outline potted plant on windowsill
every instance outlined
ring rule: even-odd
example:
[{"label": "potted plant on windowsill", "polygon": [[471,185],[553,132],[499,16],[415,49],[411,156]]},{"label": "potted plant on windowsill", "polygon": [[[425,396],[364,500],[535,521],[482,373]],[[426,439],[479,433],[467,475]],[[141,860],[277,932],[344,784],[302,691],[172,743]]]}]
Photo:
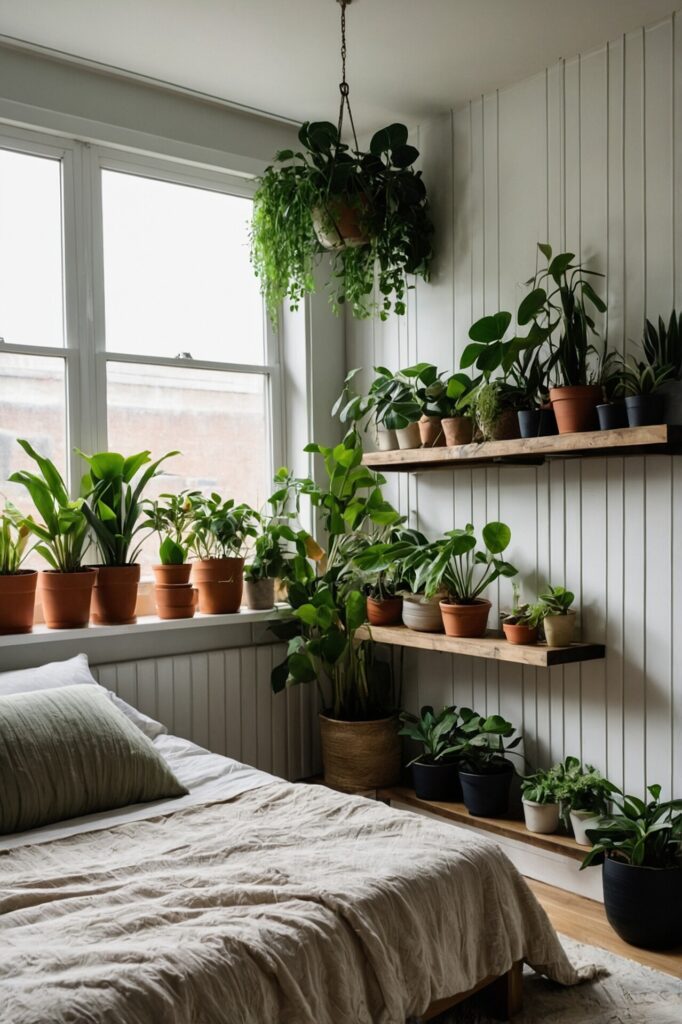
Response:
[{"label": "potted plant on windowsill", "polygon": [[407,765],[411,767],[414,788],[417,797],[424,800],[447,801],[460,801],[462,797],[457,761],[454,757],[453,735],[459,718],[458,709],[454,706],[445,707],[436,715],[432,706],[423,706],[418,717],[406,711],[400,714],[402,726],[399,735],[407,737],[422,746],[422,752]]},{"label": "potted plant on windowsill", "polygon": [[591,845],[586,831],[595,826],[599,819],[608,813],[609,802],[613,793],[617,792],[616,787],[589,763],[583,766],[578,758],[570,756],[556,768],[557,786],[557,795],[561,803],[563,820],[572,827],[576,842],[580,845]]},{"label": "potted plant on windowsill", "polygon": [[[407,275],[415,274],[427,280],[432,253],[432,226],[421,172],[413,170],[419,151],[409,144],[407,127],[396,123],[376,132],[367,152],[352,150],[340,140],[338,127],[328,122],[305,122],[299,131],[300,150],[281,150],[261,178],[255,195],[251,237],[251,259],[273,321],[283,301],[296,310],[301,300],[315,289],[314,272],[321,253],[329,251],[331,264],[328,277],[331,304],[335,310],[347,304],[355,317],[367,317],[376,312],[384,320],[391,310],[404,315]],[[380,304],[374,300],[375,277]]]},{"label": "potted plant on windowsill", "polygon": [[22,563],[30,552],[27,548],[30,530],[19,510],[7,501],[0,515],[0,635],[30,633],[33,628],[36,586],[38,575],[36,570],[22,569]]},{"label": "potted plant on windowsill", "polygon": [[539,598],[541,614],[541,619],[546,641],[549,647],[569,647],[573,641],[575,629],[576,613],[570,608],[575,598],[573,593],[561,586],[556,587],[549,585]]},{"label": "potted plant on windowsill", "polygon": [[667,325],[660,316],[657,328],[647,319],[642,343],[645,359],[657,374],[663,367],[672,367],[669,376],[658,387],[658,393],[663,396],[665,423],[673,425],[682,425],[682,315],[673,310]]},{"label": "potted plant on windowsill", "polygon": [[26,440],[19,440],[19,444],[38,466],[40,475],[23,470],[12,473],[9,481],[22,484],[28,491],[42,522],[35,521],[30,517],[22,518],[22,525],[39,539],[35,549],[52,568],[40,573],[40,594],[44,618],[49,629],[81,628],[88,625],[93,588],[97,578],[97,571],[82,565],[83,554],[88,540],[88,527],[83,500],[71,501],[63,478],[51,461],[39,455]]},{"label": "potted plant on windowsill", "polygon": [[628,425],[634,427],[660,424],[665,421],[665,402],[661,387],[672,378],[673,366],[654,367],[634,360],[625,364],[622,374]]},{"label": "potted plant on windowsill", "polygon": [[479,817],[503,817],[508,810],[510,788],[515,766],[507,757],[521,743],[521,735],[506,742],[516,731],[514,726],[499,715],[483,717],[470,709],[460,708],[460,722],[458,726],[454,752],[460,762],[459,773],[464,802],[470,814]]},{"label": "potted plant on windowsill", "polygon": [[258,514],[246,504],[237,505],[233,499],[224,500],[214,491],[210,496],[198,495],[192,499],[193,511],[192,522],[191,548],[196,557],[192,570],[192,578],[199,592],[199,611],[208,614],[235,614],[241,606],[243,592],[244,554],[247,538],[257,538]]},{"label": "potted plant on windowsill", "polygon": [[511,539],[511,532],[507,524],[492,521],[482,529],[482,539],[485,550],[475,550],[477,542],[472,524],[447,532],[444,539],[436,543],[437,554],[426,574],[425,593],[428,598],[445,589],[447,598],[439,603],[446,635],[456,637],[479,637],[485,635],[491,602],[481,596],[490,585],[501,576],[512,577],[517,574],[517,568],[499,557],[507,548]]},{"label": "potted plant on windowsill", "polygon": [[602,817],[598,823],[587,830],[587,838],[595,845],[582,862],[582,869],[602,861],[604,901],[607,919],[619,936],[632,945],[647,949],[667,949],[682,943],[682,800],[660,802],[661,785],[648,786],[648,792],[652,799],[647,802],[619,791],[611,797],[616,812]]},{"label": "potted plant on windowsill", "polygon": [[277,579],[284,580],[289,577],[291,559],[296,556],[305,560],[306,554],[306,543],[308,536],[306,532],[294,530],[289,523],[280,521],[278,517],[270,517],[260,516],[260,529],[256,538],[249,561],[244,570],[244,586],[247,607],[252,610],[265,610],[273,608],[275,604],[275,585]]},{"label": "potted plant on windowsill", "polygon": [[520,590],[518,585],[515,581],[512,585],[513,593],[513,606],[511,610],[502,613],[501,619],[503,631],[508,642],[516,645],[534,644],[538,642],[539,627],[544,617],[544,607],[541,603],[529,604],[519,604]]},{"label": "potted plant on windowsill", "polygon": [[476,391],[481,381],[480,377],[473,379],[467,374],[461,372],[452,375],[446,383],[446,393],[444,413],[441,423],[446,446],[456,446],[472,443],[473,435],[476,411]]},{"label": "potted plant on windowsill", "polygon": [[190,583],[191,565],[187,560],[193,510],[192,500],[199,492],[182,491],[178,494],[162,494],[158,500],[147,500],[142,503],[148,517],[141,527],[155,531],[160,538],[159,555],[160,563],[152,566],[155,579],[155,602],[158,616],[163,619],[192,618],[195,612],[197,593]]},{"label": "potted plant on windowsill", "polygon": [[552,834],[556,832],[559,826],[560,816],[560,806],[557,794],[557,781],[554,769],[537,771],[524,777],[521,783],[521,790],[526,828],[531,832],[541,834]]}]

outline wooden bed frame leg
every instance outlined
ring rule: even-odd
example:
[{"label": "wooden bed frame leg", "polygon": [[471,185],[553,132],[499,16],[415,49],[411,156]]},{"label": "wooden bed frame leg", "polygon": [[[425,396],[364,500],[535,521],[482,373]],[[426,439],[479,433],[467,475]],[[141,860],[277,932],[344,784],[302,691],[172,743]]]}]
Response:
[{"label": "wooden bed frame leg", "polygon": [[496,1018],[502,1020],[508,1020],[522,1009],[523,997],[523,962],[518,960],[506,974],[502,976],[489,987],[491,999],[491,1011]]}]

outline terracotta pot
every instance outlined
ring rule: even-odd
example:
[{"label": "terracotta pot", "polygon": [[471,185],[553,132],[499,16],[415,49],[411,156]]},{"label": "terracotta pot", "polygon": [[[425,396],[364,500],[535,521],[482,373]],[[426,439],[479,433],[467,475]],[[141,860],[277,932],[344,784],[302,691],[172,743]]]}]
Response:
[{"label": "terracotta pot", "polygon": [[360,247],[368,244],[369,239],[360,224],[366,200],[361,196],[356,207],[343,200],[332,198],[328,201],[326,207],[317,207],[312,210],[313,225],[317,237],[322,247],[330,251],[346,248]]},{"label": "terracotta pot", "polygon": [[582,386],[556,387],[550,389],[549,395],[556,418],[558,429],[560,434],[598,430],[599,426],[597,407],[604,400],[601,385]]},{"label": "terracotta pot", "polygon": [[460,416],[455,417],[449,417],[442,420],[445,444],[447,446],[455,446],[472,443],[473,438],[473,421],[470,417]]},{"label": "terracotta pot", "polygon": [[155,588],[155,598],[157,614],[160,619],[175,619],[192,618],[195,612],[198,595],[197,590],[188,583],[172,583],[168,584],[157,584]]},{"label": "terracotta pot", "polygon": [[436,416],[422,416],[418,424],[422,447],[441,447],[445,445],[445,440],[441,418]]},{"label": "terracotta pot", "polygon": [[189,584],[192,565],[189,563],[182,564],[163,564],[153,565],[152,569],[155,579],[156,585]]},{"label": "terracotta pot", "polygon": [[373,721],[352,722],[339,720],[320,714],[321,745],[325,785],[348,792],[380,788],[394,785],[399,780],[401,764],[401,745],[398,733],[398,722],[395,716]]},{"label": "terracotta pot", "polygon": [[569,610],[566,615],[550,615],[545,617],[543,621],[543,626],[547,643],[551,647],[563,647],[570,646],[573,640],[576,617],[575,611]]},{"label": "terracotta pot", "polygon": [[416,422],[410,424],[405,428],[396,430],[396,434],[399,450],[420,448],[421,443],[421,439],[420,435],[419,424]]},{"label": "terracotta pot", "polygon": [[522,624],[514,624],[503,622],[502,626],[506,638],[509,643],[517,645],[536,644],[538,641],[538,626],[532,627]]},{"label": "terracotta pot", "polygon": [[115,625],[132,624],[136,622],[136,608],[140,570],[139,563],[121,566],[97,566],[97,580],[93,592],[91,621],[99,625]]},{"label": "terracotta pot", "polygon": [[388,430],[381,428],[377,428],[375,436],[376,446],[378,451],[392,451],[398,449],[398,442],[395,430]]},{"label": "terracotta pot", "polygon": [[247,607],[252,610],[264,610],[273,609],[275,602],[275,582],[274,578],[264,578],[257,580],[245,580],[244,585],[246,601]]},{"label": "terracotta pot", "polygon": [[44,619],[48,628],[55,629],[83,628],[89,624],[91,604],[96,583],[99,573],[97,568],[83,566],[78,572],[64,573],[51,570],[41,571],[40,576],[40,595]]},{"label": "terracotta pot", "polygon": [[484,599],[478,599],[469,604],[459,604],[444,600],[439,603],[446,635],[461,638],[473,638],[485,636],[488,618],[492,602]]},{"label": "terracotta pot", "polygon": [[402,616],[403,598],[394,596],[381,599],[367,598],[367,620],[371,625],[380,626],[386,626],[400,624]]},{"label": "terracotta pot", "polygon": [[443,632],[443,621],[439,606],[442,595],[427,600],[421,595],[407,595],[403,597],[402,618],[403,624],[407,627],[417,631],[434,632]]},{"label": "terracotta pot", "polygon": [[193,563],[192,578],[199,591],[199,611],[206,614],[229,614],[238,612],[242,602],[244,559],[235,557],[201,560]]},{"label": "terracotta pot", "polygon": [[38,574],[36,570],[20,570],[14,574],[0,575],[0,635],[26,633],[32,632],[34,617],[35,596]]},{"label": "terracotta pot", "polygon": [[517,439],[521,437],[517,411],[513,409],[505,409],[500,414],[492,426],[489,433],[488,440],[506,440]]}]

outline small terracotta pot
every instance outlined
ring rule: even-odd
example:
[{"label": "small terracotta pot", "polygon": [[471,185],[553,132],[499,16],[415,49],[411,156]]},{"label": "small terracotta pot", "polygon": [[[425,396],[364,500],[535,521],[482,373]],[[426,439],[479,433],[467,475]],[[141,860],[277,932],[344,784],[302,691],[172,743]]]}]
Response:
[{"label": "small terracotta pot", "polygon": [[398,733],[398,720],[394,717],[370,721],[343,721],[319,714],[321,745],[325,784],[333,788],[350,792],[394,785],[400,778],[401,742]]},{"label": "small terracotta pot", "polygon": [[244,587],[247,607],[252,610],[264,610],[273,609],[275,602],[275,578],[263,578],[258,580],[245,580]]},{"label": "small terracotta pot", "polygon": [[517,439],[521,437],[517,411],[513,409],[504,409],[493,424],[489,433],[489,440],[506,440]]},{"label": "small terracotta pot", "polygon": [[93,591],[92,614],[92,622],[99,625],[118,625],[136,623],[136,607],[140,574],[140,564],[119,566],[98,566],[97,580]]},{"label": "small terracotta pot", "polygon": [[97,568],[83,566],[78,572],[64,573],[49,569],[40,573],[40,595],[44,619],[48,628],[55,629],[83,628],[89,624],[91,603],[99,573]]},{"label": "small terracotta pot", "polygon": [[151,566],[154,574],[155,582],[158,585],[185,584],[189,583],[192,566],[189,562],[181,564],[160,564]]},{"label": "small terracotta pot", "polygon": [[204,559],[193,563],[192,578],[199,591],[199,611],[206,614],[230,614],[238,612],[242,602],[244,559],[236,557]]},{"label": "small terracotta pot", "polygon": [[445,445],[445,440],[441,418],[436,416],[422,416],[418,424],[422,447],[441,447]]},{"label": "small terracotta pot", "polygon": [[0,635],[31,633],[33,628],[35,599],[38,572],[34,570],[20,570],[15,573],[0,576]]},{"label": "small terracotta pot", "polygon": [[543,626],[547,643],[549,647],[563,647],[570,646],[573,640],[576,617],[575,611],[569,610],[566,615],[550,615],[545,617],[543,621]]},{"label": "small terracotta pot", "polygon": [[404,428],[396,430],[396,434],[399,450],[420,448],[421,442],[419,424],[416,422],[410,424]]},{"label": "small terracotta pot", "polygon": [[484,636],[486,631],[491,602],[484,599],[478,599],[470,604],[459,604],[444,600],[439,603],[446,635],[461,638],[475,638]]},{"label": "small terracotta pot", "polygon": [[169,584],[157,584],[155,588],[155,598],[157,614],[160,619],[175,619],[192,618],[195,612],[198,595],[198,591],[188,583],[173,583]]},{"label": "small terracotta pot", "polygon": [[473,438],[473,421],[470,417],[460,416],[455,417],[450,417],[442,419],[442,424],[446,446],[455,446],[472,443]]},{"label": "small terracotta pot", "polygon": [[378,451],[392,451],[398,449],[398,443],[395,431],[381,428],[377,428],[375,436],[376,446]]},{"label": "small terracotta pot", "polygon": [[401,623],[403,602],[403,598],[394,596],[381,599],[367,598],[367,620],[371,625],[380,626],[387,626]]},{"label": "small terracotta pot", "polygon": [[549,394],[552,407],[555,413],[559,434],[599,430],[597,407],[604,400],[601,385],[588,385],[586,386],[572,386],[551,388]]},{"label": "small terracotta pot", "polygon": [[354,206],[340,199],[331,198],[327,204],[327,208],[317,207],[312,210],[313,225],[317,237],[323,248],[331,251],[344,248],[360,247],[368,244],[369,239],[360,224],[363,208],[366,202],[363,197],[359,197],[359,206]]},{"label": "small terracotta pot", "polygon": [[404,596],[402,610],[402,621],[405,626],[418,632],[443,632],[443,620],[439,606],[442,595],[427,600],[421,595]]},{"label": "small terracotta pot", "polygon": [[515,624],[503,622],[502,626],[507,641],[512,644],[519,645],[536,644],[538,641],[538,626],[532,627],[522,624]]}]

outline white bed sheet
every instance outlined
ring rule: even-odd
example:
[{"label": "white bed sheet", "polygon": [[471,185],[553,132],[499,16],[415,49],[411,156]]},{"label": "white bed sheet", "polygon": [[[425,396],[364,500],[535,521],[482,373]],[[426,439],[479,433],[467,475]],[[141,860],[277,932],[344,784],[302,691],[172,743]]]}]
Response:
[{"label": "white bed sheet", "polygon": [[80,833],[105,829],[124,823],[151,818],[195,805],[230,800],[248,791],[270,784],[281,784],[283,780],[237,761],[208,751],[185,739],[164,733],[153,740],[154,745],[178,778],[189,791],[188,795],[178,798],[158,800],[124,807],[51,824],[41,828],[0,837],[0,851],[45,842]]}]

